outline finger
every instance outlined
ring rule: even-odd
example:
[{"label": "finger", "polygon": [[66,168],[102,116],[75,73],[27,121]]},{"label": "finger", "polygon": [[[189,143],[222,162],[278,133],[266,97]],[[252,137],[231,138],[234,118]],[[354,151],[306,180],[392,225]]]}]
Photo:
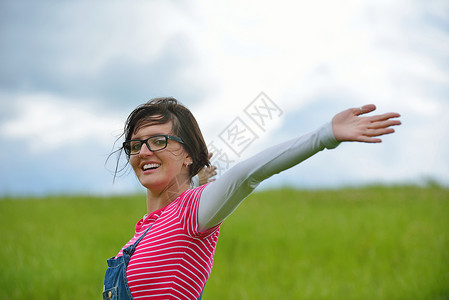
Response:
[{"label": "finger", "polygon": [[355,141],[359,142],[370,143],[381,143],[382,141],[381,139],[374,136],[373,137],[366,135],[362,135],[355,139]]},{"label": "finger", "polygon": [[392,126],[396,126],[401,125],[401,122],[398,120],[385,120],[387,121],[382,121],[372,122],[369,126],[368,128],[370,129],[374,129],[385,128]]},{"label": "finger", "polygon": [[371,129],[366,131],[365,136],[370,137],[375,137],[384,135],[393,133],[396,131],[392,128],[388,127],[389,128]]},{"label": "finger", "polygon": [[217,174],[216,169],[216,167],[209,167],[205,168],[205,173],[206,171],[208,175],[211,176],[215,176]]},{"label": "finger", "polygon": [[364,141],[363,139],[362,142],[369,143],[381,143],[382,141],[381,139],[377,138],[370,138],[366,137]]},{"label": "finger", "polygon": [[208,159],[210,160],[213,155],[212,151],[211,153],[210,151],[208,154]]},{"label": "finger", "polygon": [[372,122],[382,121],[394,118],[396,118],[400,117],[400,114],[392,112],[383,114],[379,115],[376,115],[368,118],[370,118],[369,120]]},{"label": "finger", "polygon": [[358,116],[364,114],[369,113],[375,110],[376,108],[377,107],[373,104],[369,104],[367,105],[363,105],[363,106],[358,108],[354,108],[353,111],[354,115]]}]

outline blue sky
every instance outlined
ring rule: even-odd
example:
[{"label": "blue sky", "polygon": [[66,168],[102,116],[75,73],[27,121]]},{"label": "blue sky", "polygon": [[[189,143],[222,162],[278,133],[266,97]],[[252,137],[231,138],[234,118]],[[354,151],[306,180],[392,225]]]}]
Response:
[{"label": "blue sky", "polygon": [[[347,108],[375,102],[379,112],[396,111],[401,113],[403,124],[394,135],[385,137],[383,144],[375,145],[347,143],[331,151],[324,151],[300,165],[268,180],[263,186],[332,187],[373,183],[421,183],[430,178],[449,186],[449,117],[449,1],[338,1],[322,0],[310,2],[272,1],[232,1],[224,3],[189,1],[90,1],[0,1],[0,195],[35,195],[67,193],[109,194],[142,191],[132,173],[124,174],[113,181],[114,156],[106,163],[128,114],[138,105],[154,97],[173,96],[194,111],[208,144],[212,143],[230,155],[232,161],[237,162],[272,144],[310,131],[329,121],[335,113]],[[227,148],[220,136],[237,117],[247,125],[257,138],[238,155]],[[262,130],[244,113],[262,92],[279,108],[279,115],[270,119]]]}]

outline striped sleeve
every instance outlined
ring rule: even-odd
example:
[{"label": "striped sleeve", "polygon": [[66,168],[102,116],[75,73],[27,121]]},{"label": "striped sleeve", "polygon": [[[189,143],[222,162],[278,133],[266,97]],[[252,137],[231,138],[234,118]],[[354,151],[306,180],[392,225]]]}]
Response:
[{"label": "striped sleeve", "polygon": [[220,224],[219,224],[201,232],[199,228],[198,217],[198,212],[200,200],[203,191],[207,184],[187,191],[185,197],[182,198],[179,204],[180,208],[178,211],[179,213],[178,218],[180,221],[182,226],[188,235],[194,237],[198,238],[205,239],[209,237],[216,232],[219,228]]}]

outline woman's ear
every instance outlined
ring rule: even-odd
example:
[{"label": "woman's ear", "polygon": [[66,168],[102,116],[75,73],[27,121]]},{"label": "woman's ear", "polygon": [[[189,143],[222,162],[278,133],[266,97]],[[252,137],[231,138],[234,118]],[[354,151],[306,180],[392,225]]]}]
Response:
[{"label": "woman's ear", "polygon": [[186,157],[184,159],[184,165],[187,167],[193,163],[193,161],[189,154],[186,154]]}]

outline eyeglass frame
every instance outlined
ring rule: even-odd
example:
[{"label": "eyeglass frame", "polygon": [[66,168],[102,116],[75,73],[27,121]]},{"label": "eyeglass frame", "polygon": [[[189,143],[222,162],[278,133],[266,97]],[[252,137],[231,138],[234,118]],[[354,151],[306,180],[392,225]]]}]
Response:
[{"label": "eyeglass frame", "polygon": [[[160,135],[155,135],[143,140],[137,139],[133,139],[125,141],[122,145],[123,149],[127,155],[131,156],[132,155],[136,155],[140,154],[143,144],[145,144],[150,151],[155,152],[160,151],[164,149],[168,146],[168,139],[184,144],[184,141],[179,137],[163,134]],[[149,140],[156,137],[165,137],[165,145],[162,149],[152,150],[148,143]],[[140,149],[138,153],[128,153],[127,148],[125,145],[131,142],[140,142],[141,144]]]}]

